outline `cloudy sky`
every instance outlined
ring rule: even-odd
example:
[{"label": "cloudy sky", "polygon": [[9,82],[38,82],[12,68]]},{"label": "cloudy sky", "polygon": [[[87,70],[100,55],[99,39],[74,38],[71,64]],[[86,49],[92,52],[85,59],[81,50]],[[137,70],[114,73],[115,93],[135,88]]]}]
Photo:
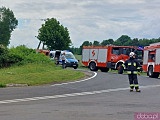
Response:
[{"label": "cloudy sky", "polygon": [[18,19],[19,23],[18,27],[12,33],[11,42],[10,46],[26,45],[31,48],[37,48],[39,42],[36,37],[34,37],[38,35],[38,30],[44,22],[43,19],[50,18],[56,18],[63,26],[68,28],[72,42],[74,47],[78,47],[85,41],[92,41],[96,40],[100,42],[107,39],[112,39],[116,40],[122,35],[127,35],[133,38],[149,38],[147,39],[154,38],[160,38],[160,0],[0,0],[0,7],[4,6],[10,9],[14,12],[16,18]]}]

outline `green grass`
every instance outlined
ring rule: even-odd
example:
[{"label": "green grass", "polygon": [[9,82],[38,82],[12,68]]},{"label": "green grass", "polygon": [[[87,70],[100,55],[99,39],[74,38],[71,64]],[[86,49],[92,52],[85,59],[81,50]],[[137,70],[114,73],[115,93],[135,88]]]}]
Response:
[{"label": "green grass", "polygon": [[76,59],[79,60],[79,68],[88,69],[88,67],[84,66],[82,63],[82,55],[75,55]]},{"label": "green grass", "polygon": [[[107,72],[113,73],[117,73],[118,75],[118,70],[110,70]],[[145,72],[140,72],[140,75],[145,76],[147,76],[147,73]],[[127,74],[126,70],[125,72],[124,70],[123,74]]]},{"label": "green grass", "polygon": [[8,68],[2,69],[0,69],[0,84],[1,86],[5,86],[7,84],[26,84],[30,86],[41,85],[48,84],[59,83],[71,81],[74,81],[81,78],[85,77],[85,74],[79,71],[78,71],[71,69],[62,69],[61,66],[57,66],[53,63],[42,63],[38,64],[32,63],[33,64],[29,64],[21,66],[16,66]]}]

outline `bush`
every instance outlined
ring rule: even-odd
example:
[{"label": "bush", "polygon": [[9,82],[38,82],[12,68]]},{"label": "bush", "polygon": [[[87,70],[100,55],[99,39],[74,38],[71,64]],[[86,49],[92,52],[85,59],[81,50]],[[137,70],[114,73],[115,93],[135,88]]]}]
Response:
[{"label": "bush", "polygon": [[9,49],[6,48],[2,46],[0,46],[0,66],[1,68],[6,67],[8,67],[15,64],[17,65],[21,65],[29,63],[35,63],[50,62],[50,59],[46,56],[42,54],[38,53],[35,53],[37,52],[33,49],[27,48],[26,46],[22,45],[23,46],[19,46],[15,48],[14,47]]},{"label": "bush", "polygon": [[36,53],[36,50],[25,47],[27,46],[21,45],[23,46],[19,46],[15,48],[11,48],[9,52],[10,52],[10,58],[14,58],[13,57],[15,58],[11,60],[13,60],[18,64],[34,63],[37,62],[35,63],[39,62],[37,63],[42,62],[50,62],[50,59],[44,55],[39,53]]}]

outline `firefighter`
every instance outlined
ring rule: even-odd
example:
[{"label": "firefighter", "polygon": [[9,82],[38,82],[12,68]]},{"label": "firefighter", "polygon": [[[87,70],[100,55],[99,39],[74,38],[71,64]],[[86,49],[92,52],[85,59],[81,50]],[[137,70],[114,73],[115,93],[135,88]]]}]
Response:
[{"label": "firefighter", "polygon": [[128,71],[127,72],[129,80],[130,87],[130,91],[131,93],[134,89],[135,87],[136,92],[141,92],[139,88],[138,79],[137,78],[137,74],[140,75],[139,73],[140,71],[140,66],[139,62],[135,59],[135,53],[134,52],[130,52],[129,56],[131,57],[123,64],[124,69]]}]

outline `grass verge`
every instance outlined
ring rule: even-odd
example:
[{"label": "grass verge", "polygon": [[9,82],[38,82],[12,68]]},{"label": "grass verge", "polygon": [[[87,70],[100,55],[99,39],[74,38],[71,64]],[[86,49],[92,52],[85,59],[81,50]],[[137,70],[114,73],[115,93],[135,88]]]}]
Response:
[{"label": "grass verge", "polygon": [[27,84],[28,86],[32,86],[48,84],[59,83],[71,81],[74,81],[81,78],[85,77],[85,74],[79,71],[74,70],[70,69],[62,69],[61,66],[57,66],[53,63],[39,63],[35,64],[31,63],[33,64],[26,64],[28,65],[9,67],[11,68],[0,69],[0,86],[4,87],[8,84]]}]

